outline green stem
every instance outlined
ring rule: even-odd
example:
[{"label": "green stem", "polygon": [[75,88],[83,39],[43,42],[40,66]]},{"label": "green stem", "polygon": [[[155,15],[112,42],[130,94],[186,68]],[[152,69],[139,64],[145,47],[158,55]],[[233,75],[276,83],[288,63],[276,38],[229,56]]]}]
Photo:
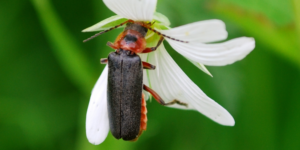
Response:
[{"label": "green stem", "polygon": [[82,52],[83,50],[78,46],[78,42],[73,38],[72,39],[72,34],[69,33],[67,28],[63,24],[55,12],[50,3],[49,0],[31,0],[32,3],[37,12],[39,18],[43,27],[47,37],[53,47],[53,51],[57,58],[61,66],[67,75],[74,84],[84,93],[88,95],[95,81],[93,80],[94,74],[87,59]]},{"label": "green stem", "polygon": [[[87,59],[82,52],[84,51],[78,44],[78,43],[72,36],[59,18],[59,17],[55,12],[49,0],[31,0],[40,20],[45,32],[48,39],[53,47],[53,51],[62,68],[70,79],[77,87],[80,91],[86,95],[89,95],[92,87],[95,83],[94,77],[95,73],[93,72]],[[86,108],[86,99],[82,99],[80,104],[78,122],[79,120],[78,127],[79,132],[77,140],[77,149],[92,149],[97,148],[88,142],[85,135],[85,130],[84,124]]]}]

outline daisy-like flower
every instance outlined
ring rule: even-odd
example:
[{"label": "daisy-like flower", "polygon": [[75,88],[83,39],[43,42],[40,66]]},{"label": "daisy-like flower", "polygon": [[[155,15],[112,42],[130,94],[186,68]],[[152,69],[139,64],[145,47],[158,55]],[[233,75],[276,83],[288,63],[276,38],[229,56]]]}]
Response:
[{"label": "daisy-like flower", "polygon": [[[253,38],[246,37],[242,37],[230,40],[226,42],[214,44],[204,44],[223,40],[227,38],[227,34],[224,23],[220,20],[211,20],[201,21],[174,28],[170,28],[170,22],[165,16],[155,11],[157,0],[103,0],[106,6],[111,10],[117,14],[98,23],[82,31],[84,32],[99,31],[109,29],[129,19],[134,21],[155,22],[151,27],[163,34],[173,38],[189,42],[185,43],[165,38],[174,49],[207,74],[211,75],[204,65],[215,66],[221,66],[230,64],[242,59],[253,50],[255,46],[255,42]],[[228,126],[232,126],[236,123],[230,113],[205,94],[180,68],[169,55],[162,44],[161,44],[156,51],[146,54],[139,54],[143,61],[145,61],[156,66],[154,71],[144,71],[143,84],[149,86],[159,94],[164,101],[168,102],[175,99],[188,104],[188,107],[175,104],[168,107],[184,109],[196,110],[219,124]],[[92,92],[88,108],[86,119],[86,132],[89,142],[93,144],[99,144],[103,142],[107,136],[109,129],[109,123],[107,107],[107,85],[108,67],[106,66],[96,84]],[[156,45],[161,36],[149,30],[146,37],[148,47]],[[150,97],[145,91],[146,99]]]}]

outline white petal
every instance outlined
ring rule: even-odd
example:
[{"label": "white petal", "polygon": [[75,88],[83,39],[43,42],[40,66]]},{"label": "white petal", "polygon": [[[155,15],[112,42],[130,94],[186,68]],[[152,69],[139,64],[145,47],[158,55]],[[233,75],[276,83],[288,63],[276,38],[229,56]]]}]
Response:
[{"label": "white petal", "polygon": [[158,30],[162,33],[173,38],[174,38],[185,41],[198,43],[202,43],[213,42],[223,40],[227,38],[227,31],[226,31],[224,22],[223,21],[214,19],[215,20],[210,20],[200,21],[181,26],[167,30]]},{"label": "white petal", "polygon": [[107,7],[118,15],[119,15],[125,18],[137,21],[152,21],[153,16],[156,6],[157,0],[103,0]]},{"label": "white petal", "polygon": [[126,21],[127,19],[124,18],[118,15],[116,15],[111,17],[110,17],[104,20],[103,20],[96,24],[83,30],[82,32],[86,32],[99,31],[108,29],[120,24]]},{"label": "white petal", "polygon": [[166,39],[169,43],[177,52],[191,60],[205,65],[216,66],[221,66],[230,64],[242,59],[247,55],[253,50],[255,46],[255,42],[253,38],[244,37],[240,37],[223,43],[212,44],[192,43],[185,43],[174,41],[175,40]]},{"label": "white petal", "polygon": [[188,58],[189,61],[201,70],[205,73],[212,77],[214,77],[212,75],[204,65],[200,63],[193,61],[189,59]]},{"label": "white petal", "polygon": [[[184,102],[188,104],[188,108],[176,104],[171,106],[172,107],[179,108],[194,109],[200,112],[209,118],[220,124],[224,125],[233,126],[235,122],[233,118],[228,111],[211,99],[204,93],[201,90],[197,85],[193,83],[174,61],[166,51],[162,44],[156,52],[150,53],[148,57],[150,64],[157,65],[157,61],[160,65],[159,70],[159,78],[155,72],[149,72],[149,76],[151,83],[151,87],[162,97],[164,101],[169,102],[172,100],[176,99],[180,101]],[[157,58],[154,57],[155,53],[159,53]]]},{"label": "white petal", "polygon": [[103,142],[107,136],[109,129],[109,124],[107,106],[107,83],[108,67],[106,66],[97,82],[94,87],[92,93],[88,107],[86,118],[86,134],[88,139],[90,143],[97,145]]}]

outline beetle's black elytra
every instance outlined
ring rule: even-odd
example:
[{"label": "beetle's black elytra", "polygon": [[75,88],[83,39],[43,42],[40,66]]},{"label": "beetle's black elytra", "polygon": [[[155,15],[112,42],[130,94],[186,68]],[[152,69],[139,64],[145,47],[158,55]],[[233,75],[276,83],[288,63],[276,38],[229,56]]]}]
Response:
[{"label": "beetle's black elytra", "polygon": [[138,55],[127,55],[127,51],[121,49],[117,52],[113,52],[109,54],[108,59],[108,65],[109,69],[108,74],[108,88],[107,92],[108,104],[108,109],[110,129],[114,137],[118,139],[122,138],[124,140],[132,140],[136,138],[139,133],[140,128],[141,114],[141,105],[143,81],[143,72],[142,61]]}]

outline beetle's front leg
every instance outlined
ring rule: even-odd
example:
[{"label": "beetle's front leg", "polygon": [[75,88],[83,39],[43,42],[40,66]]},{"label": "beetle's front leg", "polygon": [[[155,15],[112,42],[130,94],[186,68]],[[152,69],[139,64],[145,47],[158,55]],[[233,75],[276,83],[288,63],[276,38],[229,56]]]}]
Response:
[{"label": "beetle's front leg", "polygon": [[147,53],[155,51],[160,45],[164,39],[164,38],[165,37],[161,36],[156,46],[154,47],[146,48],[146,49],[141,52],[143,53]]},{"label": "beetle's front leg", "polygon": [[101,58],[100,61],[101,64],[107,64],[108,63],[108,59],[106,58]]},{"label": "beetle's front leg", "polygon": [[156,67],[153,65],[149,63],[142,61],[143,69],[147,69],[154,70]]},{"label": "beetle's front leg", "polygon": [[107,46],[111,47],[111,48],[116,50],[119,49],[118,47],[114,45],[115,44],[111,42],[107,42]]},{"label": "beetle's front leg", "polygon": [[184,106],[186,106],[187,108],[188,104],[183,102],[182,102],[175,99],[170,102],[166,103],[165,103],[161,97],[153,90],[147,86],[145,85],[143,85],[143,89],[147,91],[153,96],[156,101],[162,105],[169,105],[176,104]]}]

